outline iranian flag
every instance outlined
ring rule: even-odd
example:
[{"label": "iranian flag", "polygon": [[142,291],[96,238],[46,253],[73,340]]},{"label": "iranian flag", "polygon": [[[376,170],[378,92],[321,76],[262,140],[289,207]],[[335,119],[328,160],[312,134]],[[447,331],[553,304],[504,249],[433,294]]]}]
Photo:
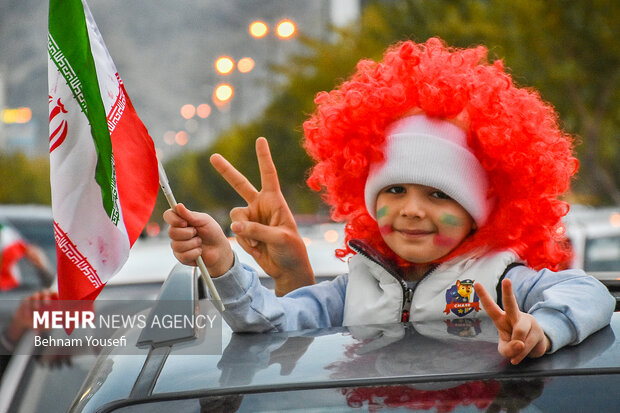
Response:
[{"label": "iranian flag", "polygon": [[18,272],[17,263],[25,254],[27,245],[16,231],[12,227],[0,224],[0,291],[4,291],[12,289],[20,285],[20,277]]},{"label": "iranian flag", "polygon": [[152,212],[158,189],[157,161],[153,143],[146,129],[137,116],[87,5],[79,0],[50,0],[48,49],[50,174],[52,191],[52,207],[58,260],[57,264],[59,295],[62,300],[95,299],[105,284],[125,263],[131,247],[140,234]]}]

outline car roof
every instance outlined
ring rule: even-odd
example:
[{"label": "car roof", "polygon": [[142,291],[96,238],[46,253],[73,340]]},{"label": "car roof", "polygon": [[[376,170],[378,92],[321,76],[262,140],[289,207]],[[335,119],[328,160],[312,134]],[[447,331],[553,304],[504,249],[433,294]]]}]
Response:
[{"label": "car roof", "polygon": [[[472,380],[491,380],[608,374],[620,375],[620,313],[614,313],[610,325],[590,337],[579,346],[569,347],[536,360],[526,360],[517,366],[510,365],[497,351],[497,332],[489,320],[463,320],[328,328],[290,332],[233,334],[222,322],[221,349],[213,349],[213,330],[199,330],[197,336],[176,341],[166,338],[163,342],[148,341],[152,347],[136,346],[138,342],[144,343],[142,330],[132,329],[125,333],[129,347],[116,347],[96,362],[100,368],[93,370],[84,384],[71,411],[111,411],[113,406],[123,406],[153,400],[173,400],[191,397],[223,396],[267,392],[398,384],[419,385],[450,383]],[[165,292],[175,276],[187,284],[186,267],[177,266],[164,286],[159,302],[165,302]],[[207,299],[198,303],[209,311],[216,311]]]}]

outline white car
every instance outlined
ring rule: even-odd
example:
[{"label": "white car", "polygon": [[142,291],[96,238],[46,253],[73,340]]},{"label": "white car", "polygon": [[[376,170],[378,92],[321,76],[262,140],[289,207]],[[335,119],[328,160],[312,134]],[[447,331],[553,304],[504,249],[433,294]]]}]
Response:
[{"label": "white car", "polygon": [[572,267],[581,269],[603,282],[615,298],[617,303],[616,310],[620,310],[620,207],[613,207],[595,208],[578,205],[573,205],[569,213],[564,220],[567,230],[567,235],[570,240],[574,253]]}]

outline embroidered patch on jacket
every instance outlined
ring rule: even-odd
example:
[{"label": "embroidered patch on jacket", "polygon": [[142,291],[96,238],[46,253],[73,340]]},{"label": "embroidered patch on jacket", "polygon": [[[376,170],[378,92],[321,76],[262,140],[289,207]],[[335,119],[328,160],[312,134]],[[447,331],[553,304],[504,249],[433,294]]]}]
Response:
[{"label": "embroidered patch on jacket", "polygon": [[476,312],[480,311],[479,297],[475,292],[473,287],[474,281],[469,279],[459,280],[446,291],[446,306],[444,310],[445,315],[451,312],[459,317],[462,317],[470,313],[475,310]]}]

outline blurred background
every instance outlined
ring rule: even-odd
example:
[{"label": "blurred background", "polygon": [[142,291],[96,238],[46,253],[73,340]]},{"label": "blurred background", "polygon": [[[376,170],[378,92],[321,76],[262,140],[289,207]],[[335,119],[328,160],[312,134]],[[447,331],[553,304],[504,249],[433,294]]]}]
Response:
[{"label": "blurred background", "polygon": [[[502,58],[519,85],[535,87],[559,112],[564,128],[577,137],[580,171],[567,201],[590,205],[620,205],[620,5],[614,0],[536,1],[465,0],[461,1],[409,0],[226,0],[92,0],[87,1],[138,113],[151,134],[178,199],[190,207],[209,212],[226,225],[229,209],[243,202],[208,163],[211,153],[219,151],[260,187],[253,141],[260,135],[269,139],[285,196],[296,214],[327,214],[319,195],[306,188],[305,179],[310,162],[300,145],[302,123],[313,108],[313,98],[318,91],[329,90],[351,73],[357,60],[364,57],[379,59],[386,46],[401,39],[425,40],[435,35],[456,46],[487,45],[492,59]],[[49,204],[47,68],[47,2],[38,0],[0,0],[0,204]],[[165,201],[161,199],[152,216],[153,223],[160,223]]]}]

